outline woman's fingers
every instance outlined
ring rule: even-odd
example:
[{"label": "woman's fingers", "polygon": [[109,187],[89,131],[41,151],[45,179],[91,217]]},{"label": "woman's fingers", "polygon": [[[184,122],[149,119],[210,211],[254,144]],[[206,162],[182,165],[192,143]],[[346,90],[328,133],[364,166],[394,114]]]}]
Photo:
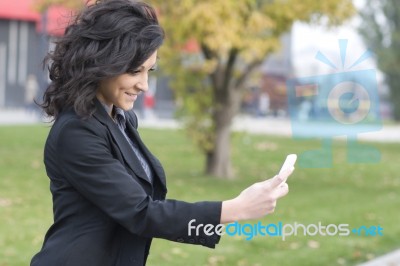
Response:
[{"label": "woman's fingers", "polygon": [[274,177],[264,181],[265,182],[261,182],[269,185],[268,186],[271,188],[275,188],[279,186],[281,184],[285,182],[286,182],[287,178],[291,175],[294,170],[294,167],[292,167],[275,176]]},{"label": "woman's fingers", "polygon": [[293,172],[294,168],[292,168],[285,171],[280,174],[273,177],[267,180],[260,182],[254,184],[242,191],[236,200],[240,203],[236,206],[241,206],[238,211],[242,214],[239,216],[245,219],[254,219],[262,217],[268,214],[273,213],[275,209],[277,204],[277,200],[283,197],[288,194],[289,189],[286,181],[288,177]]},{"label": "woman's fingers", "polygon": [[287,183],[283,183],[279,186],[278,186],[277,190],[276,190],[278,194],[277,195],[278,199],[279,198],[283,197],[287,195],[289,191],[289,188]]}]

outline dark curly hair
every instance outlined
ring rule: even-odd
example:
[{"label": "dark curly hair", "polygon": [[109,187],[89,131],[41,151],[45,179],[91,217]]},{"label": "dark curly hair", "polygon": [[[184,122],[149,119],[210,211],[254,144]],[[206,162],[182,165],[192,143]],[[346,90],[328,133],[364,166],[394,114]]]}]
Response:
[{"label": "dark curly hair", "polygon": [[81,13],[76,16],[72,22],[66,29],[65,35],[56,42],[55,50],[47,55],[44,61],[45,65],[49,65],[49,74],[51,81],[43,96],[43,101],[40,105],[46,114],[56,119],[61,111],[71,106],[79,116],[88,117],[94,113],[95,109],[94,101],[99,82],[104,79],[133,71],[145,62],[162,44],[164,37],[164,31],[160,26],[154,9],[145,3],[128,0],[102,0],[85,8]]}]

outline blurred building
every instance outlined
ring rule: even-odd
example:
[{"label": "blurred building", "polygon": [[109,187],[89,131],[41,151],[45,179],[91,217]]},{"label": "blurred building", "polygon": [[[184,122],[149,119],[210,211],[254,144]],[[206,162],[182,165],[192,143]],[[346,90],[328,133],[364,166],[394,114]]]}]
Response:
[{"label": "blurred building", "polygon": [[291,32],[284,34],[281,38],[281,48],[276,52],[268,56],[260,68],[261,74],[260,89],[257,96],[258,110],[258,114],[263,115],[270,114],[276,116],[286,114],[288,108],[287,104],[286,81],[293,76],[293,70],[291,56],[291,41],[292,43]]},{"label": "blurred building", "polygon": [[49,48],[49,39],[53,36],[59,36],[63,34],[66,25],[71,12],[64,8],[58,7],[53,7],[42,14],[35,10],[34,4],[34,0],[16,0],[8,1],[2,0],[0,3],[0,108],[17,107],[26,106],[31,100],[40,98],[47,81],[47,77],[42,67],[42,60]]}]

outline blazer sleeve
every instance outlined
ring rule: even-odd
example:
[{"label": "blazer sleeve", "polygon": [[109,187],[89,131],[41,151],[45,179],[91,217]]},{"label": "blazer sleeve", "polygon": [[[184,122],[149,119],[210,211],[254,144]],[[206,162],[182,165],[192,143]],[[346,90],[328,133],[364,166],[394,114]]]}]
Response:
[{"label": "blazer sleeve", "polygon": [[175,200],[156,201],[146,194],[141,186],[127,171],[122,163],[113,157],[107,139],[107,131],[99,125],[80,119],[69,119],[62,127],[58,134],[56,146],[61,173],[65,178],[78,192],[117,222],[128,229],[131,233],[146,237],[156,237],[184,243],[198,244],[214,248],[221,236],[205,234],[201,229],[199,235],[189,234],[188,223],[195,218],[195,224],[211,224],[215,226],[219,224],[222,202],[201,202],[191,203]]}]

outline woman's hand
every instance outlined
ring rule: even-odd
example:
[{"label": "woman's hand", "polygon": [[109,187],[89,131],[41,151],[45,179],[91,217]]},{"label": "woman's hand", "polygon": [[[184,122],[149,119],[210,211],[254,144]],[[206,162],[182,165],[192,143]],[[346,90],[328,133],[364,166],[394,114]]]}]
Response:
[{"label": "woman's hand", "polygon": [[291,169],[287,170],[282,173],[262,182],[258,182],[243,190],[236,198],[222,202],[221,223],[229,223],[235,221],[254,219],[260,218],[268,214],[273,213],[278,199],[284,196],[288,193],[288,187],[286,180],[291,174],[295,168],[292,167]]}]

